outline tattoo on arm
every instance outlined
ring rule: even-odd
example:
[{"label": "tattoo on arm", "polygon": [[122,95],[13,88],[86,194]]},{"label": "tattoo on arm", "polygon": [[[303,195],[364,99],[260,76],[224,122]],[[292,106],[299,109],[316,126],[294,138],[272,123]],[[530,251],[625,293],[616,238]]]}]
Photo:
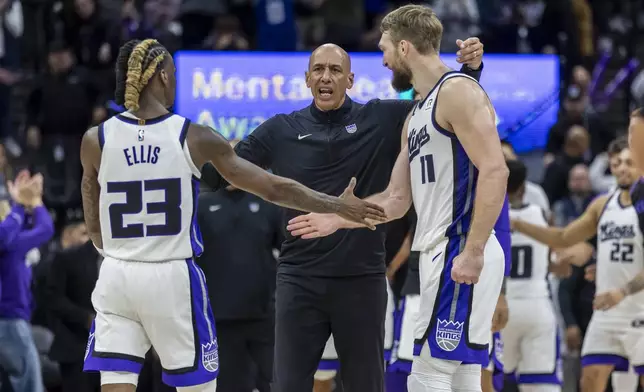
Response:
[{"label": "tattoo on arm", "polygon": [[643,290],[644,290],[644,271],[642,272],[641,272],[626,285],[623,290],[625,295],[630,295],[635,294]]},{"label": "tattoo on arm", "polygon": [[102,249],[103,248],[99,216],[99,209],[100,187],[95,177],[89,176],[83,173],[81,184],[81,191],[82,195],[84,216],[88,231],[88,233],[95,246]]}]

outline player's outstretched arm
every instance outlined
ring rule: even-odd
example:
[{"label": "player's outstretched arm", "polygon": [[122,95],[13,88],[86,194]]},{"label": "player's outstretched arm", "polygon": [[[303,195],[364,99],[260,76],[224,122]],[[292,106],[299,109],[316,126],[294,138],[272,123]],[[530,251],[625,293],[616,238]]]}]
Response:
[{"label": "player's outstretched arm", "polygon": [[[257,195],[267,201],[285,207],[309,212],[330,213],[335,213],[347,219],[366,224],[366,219],[378,221],[385,219],[383,207],[344,194],[340,197],[331,196],[312,190],[293,180],[271,174],[259,167],[237,156],[226,139],[211,128],[191,123],[187,136],[187,140],[192,157],[198,167],[202,167],[206,162],[210,161],[221,175],[233,186]],[[355,178],[347,189],[351,192],[355,184]]]},{"label": "player's outstretched arm", "polygon": [[80,155],[83,171],[81,185],[81,192],[83,205],[84,217],[88,232],[90,238],[99,251],[103,248],[99,216],[99,209],[100,187],[98,180],[98,170],[100,165],[101,153],[98,137],[98,127],[91,127],[84,135],[82,139]]},{"label": "player's outstretched arm", "polygon": [[455,78],[443,84],[440,94],[441,104],[437,109],[437,117],[443,120],[449,124],[469,158],[479,172],[477,181],[472,223],[466,242],[464,252],[468,251],[477,254],[482,254],[491,233],[501,211],[505,199],[508,173],[508,169],[502,151],[495,120],[495,112],[487,96],[481,87],[470,79],[464,78]]},{"label": "player's outstretched arm", "polygon": [[551,227],[545,227],[532,224],[519,220],[511,220],[512,228],[536,240],[553,248],[563,248],[575,245],[580,242],[585,241],[591,238],[596,234],[598,222],[602,211],[605,205],[608,200],[609,196],[600,196],[591,203],[581,216],[563,228]]},{"label": "player's outstretched arm", "polygon": [[[401,218],[406,214],[412,204],[411,186],[408,156],[407,127],[410,116],[405,121],[401,138],[401,149],[393,169],[388,186],[383,192],[369,196],[365,200],[381,206],[385,210],[386,218],[379,221],[370,221],[374,225]],[[319,214],[314,213],[297,216],[288,222],[287,229],[294,237],[300,236],[304,239],[310,239],[328,236],[339,229],[363,228],[365,224],[355,223],[331,214]]]}]

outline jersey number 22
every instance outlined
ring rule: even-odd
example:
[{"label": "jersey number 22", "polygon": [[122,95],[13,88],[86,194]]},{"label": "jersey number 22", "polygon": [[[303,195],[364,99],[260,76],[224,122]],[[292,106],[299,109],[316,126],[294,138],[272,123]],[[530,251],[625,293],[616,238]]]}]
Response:
[{"label": "jersey number 22", "polygon": [[[176,235],[181,232],[181,180],[177,178],[169,178],[140,181],[114,182],[107,182],[107,193],[125,193],[125,203],[114,203],[109,206],[109,213],[112,238],[118,239]],[[150,202],[145,204],[146,214],[165,214],[165,224],[157,225],[145,225],[141,223],[134,223],[124,224],[124,215],[142,213],[144,207],[143,198],[144,193],[152,191],[163,191],[165,200],[161,202]]]}]

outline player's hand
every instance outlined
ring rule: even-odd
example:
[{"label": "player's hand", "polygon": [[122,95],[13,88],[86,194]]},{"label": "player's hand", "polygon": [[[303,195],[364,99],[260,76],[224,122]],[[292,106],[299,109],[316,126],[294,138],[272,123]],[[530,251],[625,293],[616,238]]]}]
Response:
[{"label": "player's hand", "polygon": [[579,327],[575,325],[573,325],[566,328],[565,335],[566,344],[568,349],[572,351],[578,351],[581,347],[582,338],[581,337],[581,331]]},{"label": "player's hand", "polygon": [[505,296],[506,295],[501,294],[498,299],[492,321],[492,332],[500,332],[507,324],[509,317],[509,310]]},{"label": "player's hand", "polygon": [[30,187],[33,194],[32,198],[29,200],[27,205],[32,208],[40,206],[43,204],[42,198],[43,194],[43,184],[44,180],[42,174],[38,173],[39,174],[34,175],[31,179]]},{"label": "player's hand", "polygon": [[323,237],[332,234],[340,228],[340,218],[334,214],[328,214],[308,213],[310,214],[300,215],[288,221],[287,229],[293,237],[300,237],[303,239],[311,239]]},{"label": "player's hand", "polygon": [[484,45],[480,41],[478,37],[469,37],[465,41],[457,40],[456,43],[460,49],[457,53],[456,52],[457,57],[456,61],[461,64],[466,64],[470,69],[474,70],[478,70],[482,63],[482,56],[484,52]]},{"label": "player's hand", "polygon": [[477,283],[484,264],[483,252],[477,253],[467,250],[465,250],[453,260],[451,276],[456,283],[473,284]]},{"label": "player's hand", "polygon": [[593,308],[596,310],[607,310],[612,308],[621,302],[626,296],[623,290],[619,289],[611,290],[607,292],[601,293],[596,295],[593,302]]},{"label": "player's hand", "polygon": [[596,264],[594,264],[587,266],[584,270],[584,278],[590,282],[594,282],[596,277]]},{"label": "player's hand", "polygon": [[356,179],[354,176],[340,197],[344,202],[342,210],[337,212],[338,215],[350,221],[360,223],[373,230],[376,228],[374,223],[368,221],[382,222],[386,221],[386,215],[383,207],[373,203],[367,202],[356,197],[353,192],[356,184]]}]

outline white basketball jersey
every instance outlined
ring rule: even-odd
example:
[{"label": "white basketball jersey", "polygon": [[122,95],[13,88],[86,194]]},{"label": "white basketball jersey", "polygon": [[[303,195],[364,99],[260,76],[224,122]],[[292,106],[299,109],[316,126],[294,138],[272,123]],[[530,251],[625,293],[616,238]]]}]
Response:
[{"label": "white basketball jersey", "polygon": [[418,218],[412,250],[417,251],[427,251],[437,245],[442,239],[467,234],[471,222],[474,199],[474,194],[478,173],[454,133],[442,129],[435,120],[435,111],[440,88],[445,81],[457,77],[473,78],[459,72],[447,72],[439,81],[426,98],[420,101],[413,110],[408,127],[408,141],[411,182],[413,202],[418,214]]},{"label": "white basketball jersey", "polygon": [[[597,253],[596,292],[599,293],[622,288],[644,269],[644,259],[643,238],[635,208],[632,206],[622,207],[619,196],[622,190],[617,190],[610,197],[600,217],[597,230]],[[627,297],[615,307],[607,311],[596,311],[592,317],[607,318],[626,318],[631,319],[644,316],[644,291]]]},{"label": "white basketball jersey", "polygon": [[140,122],[129,114],[123,114],[111,118],[99,126],[99,140],[102,150],[101,161],[98,178],[101,187],[100,198],[100,219],[104,251],[107,256],[122,260],[152,262],[185,259],[201,254],[203,247],[199,230],[196,221],[198,182],[200,172],[193,163],[185,139],[190,121],[180,116],[171,114]]},{"label": "white basketball jersey", "polygon": [[[549,250],[547,246],[515,230],[511,236],[511,252],[512,262],[510,275],[507,279],[506,288],[506,298],[548,298],[550,295],[547,278],[549,263]],[[543,227],[548,227],[543,210],[538,205],[526,205],[518,209],[510,209],[510,219],[515,219]]]}]

